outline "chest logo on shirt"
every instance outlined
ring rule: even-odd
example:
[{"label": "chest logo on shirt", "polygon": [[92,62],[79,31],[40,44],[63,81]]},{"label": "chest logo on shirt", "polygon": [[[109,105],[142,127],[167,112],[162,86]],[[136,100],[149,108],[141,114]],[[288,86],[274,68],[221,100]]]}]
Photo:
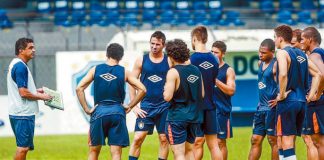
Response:
[{"label": "chest logo on shirt", "polygon": [[260,82],[258,84],[259,89],[267,88],[266,87],[266,85],[264,83]]},{"label": "chest logo on shirt", "polygon": [[206,61],[202,63],[200,65],[198,65],[206,70],[214,66],[214,65]]},{"label": "chest logo on shirt", "polygon": [[100,77],[109,82],[110,81],[111,81],[117,78],[117,77],[109,73],[105,73],[107,74],[101,74]]},{"label": "chest logo on shirt", "polygon": [[154,83],[158,82],[162,80],[162,78],[156,75],[153,75],[147,78]]},{"label": "chest logo on shirt", "polygon": [[199,79],[200,78],[194,75],[189,75],[187,78],[187,79],[190,83],[194,83],[195,81]]},{"label": "chest logo on shirt", "polygon": [[305,58],[301,56],[297,56],[297,60],[299,63],[303,63],[306,59]]}]

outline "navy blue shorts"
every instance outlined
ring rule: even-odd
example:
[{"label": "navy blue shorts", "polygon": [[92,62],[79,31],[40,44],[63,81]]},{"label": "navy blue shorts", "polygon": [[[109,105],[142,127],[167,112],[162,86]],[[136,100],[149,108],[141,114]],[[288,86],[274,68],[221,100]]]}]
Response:
[{"label": "navy blue shorts", "polygon": [[302,134],[311,135],[315,134],[319,134],[324,135],[324,104],[321,104],[317,105],[308,105],[306,111],[304,123]]},{"label": "navy blue shorts", "polygon": [[197,129],[199,129],[201,124],[197,123],[184,122],[180,121],[169,121],[167,122],[166,123],[165,132],[167,133],[166,135],[168,140],[171,145],[174,145],[181,144],[187,141],[188,142],[192,144],[195,142],[196,135],[197,131]]},{"label": "navy blue shorts", "polygon": [[9,115],[10,123],[16,139],[16,143],[18,147],[29,147],[30,150],[33,150],[34,148],[33,140],[34,136],[35,122],[35,116],[15,116]]},{"label": "navy blue shorts", "polygon": [[129,137],[126,122],[126,120],[124,116],[118,114],[114,114],[112,115],[108,115],[98,118],[90,123],[89,139],[88,142],[90,146],[106,145],[105,139],[108,138],[108,143],[109,145],[120,146],[124,147],[129,146]]},{"label": "navy blue shorts", "polygon": [[272,108],[271,110],[267,111],[258,111],[254,114],[253,125],[253,134],[263,136],[267,135],[274,136],[275,136],[276,114],[276,108]]},{"label": "navy blue shorts", "polygon": [[276,135],[279,136],[283,136],[296,135],[300,136],[302,130],[304,118],[305,116],[306,103],[305,102],[295,101],[283,101],[277,103],[276,124]]},{"label": "navy blue shorts", "polygon": [[[165,134],[165,129],[166,119],[168,111],[167,107],[151,108],[147,108],[141,107],[141,109],[142,109],[148,113],[146,117],[144,118],[137,117],[135,127],[135,132],[138,131],[148,131],[148,135],[149,135],[153,134],[154,128],[154,126],[156,126],[157,132],[160,134]],[[165,104],[163,105],[167,105],[169,104]]]},{"label": "navy blue shorts", "polygon": [[219,125],[217,121],[217,116],[216,109],[211,109],[213,110],[204,110],[204,121],[202,125],[203,130],[204,134],[208,135],[217,134],[218,134],[219,130]]},{"label": "navy blue shorts", "polygon": [[219,129],[218,133],[217,138],[224,139],[231,138],[233,137],[231,121],[231,113],[222,113],[217,111],[217,120],[219,125]]}]

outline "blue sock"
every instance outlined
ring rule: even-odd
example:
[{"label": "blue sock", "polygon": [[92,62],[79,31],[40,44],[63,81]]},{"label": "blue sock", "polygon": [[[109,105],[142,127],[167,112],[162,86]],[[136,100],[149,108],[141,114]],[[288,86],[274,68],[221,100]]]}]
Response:
[{"label": "blue sock", "polygon": [[291,149],[283,150],[283,152],[284,158],[293,157],[295,156],[295,152],[294,148],[289,148]]},{"label": "blue sock", "polygon": [[129,155],[129,160],[138,160],[138,157],[130,156]]},{"label": "blue sock", "polygon": [[279,149],[279,160],[283,160],[283,149]]}]

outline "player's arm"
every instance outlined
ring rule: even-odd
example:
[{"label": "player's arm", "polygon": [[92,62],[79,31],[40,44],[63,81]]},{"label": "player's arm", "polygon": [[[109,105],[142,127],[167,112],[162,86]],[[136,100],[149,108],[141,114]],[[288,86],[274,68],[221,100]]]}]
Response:
[{"label": "player's arm", "polygon": [[321,77],[321,73],[319,69],[317,67],[312,61],[313,60],[308,60],[308,68],[309,72],[312,77],[311,87],[307,97],[307,100],[308,102],[314,98],[316,91],[320,91],[318,90],[320,86],[318,85],[320,85]]},{"label": "player's arm", "polygon": [[[273,71],[272,69],[273,73],[273,78],[276,83],[277,81],[276,77],[277,69],[277,61],[275,61],[273,67]],[[270,108],[272,108],[276,106],[277,104],[277,99],[271,99],[273,100],[269,100],[268,103]]]},{"label": "player's arm", "polygon": [[287,57],[286,51],[282,50],[281,50],[276,53],[277,60],[277,65],[279,65],[279,74],[278,71],[277,71],[279,83],[279,93],[277,97],[277,100],[280,101],[286,98],[286,94],[285,94],[288,81],[288,66]]},{"label": "player's arm", "polygon": [[317,67],[320,70],[321,74],[321,79],[319,87],[317,91],[317,93],[315,97],[316,100],[319,99],[324,90],[324,63],[321,57],[318,53],[312,53],[309,57],[309,58]]},{"label": "player's arm", "polygon": [[201,84],[202,88],[201,86],[202,90],[202,98],[206,97],[205,96],[204,84],[202,76],[201,77]]},{"label": "player's arm", "polygon": [[133,89],[137,91],[137,93],[126,107],[128,113],[136,104],[137,104],[142,100],[146,93],[146,89],[144,85],[142,84],[138,78],[134,76],[131,72],[127,71],[125,72],[126,76],[126,81],[131,85]]},{"label": "player's arm", "polygon": [[173,68],[169,70],[167,74],[166,81],[164,88],[163,96],[165,101],[171,101],[171,100],[176,89],[177,76],[178,77],[179,77],[178,72]]},{"label": "player's arm", "polygon": [[227,81],[226,84],[217,79],[216,80],[216,86],[224,93],[230,96],[233,96],[234,95],[236,86],[235,81],[235,74],[234,70],[230,67],[229,67],[226,73],[226,77]]},{"label": "player's arm", "polygon": [[[142,55],[141,57],[137,58],[134,64],[133,69],[131,73],[134,77],[138,79],[142,69],[142,65],[143,57]],[[129,90],[130,100],[131,100],[135,97],[136,93],[136,91],[130,84],[129,86]]]},{"label": "player's arm", "polygon": [[76,89],[76,93],[79,101],[83,109],[86,113],[90,115],[94,110],[95,108],[94,106],[90,111],[87,104],[84,91],[90,84],[93,80],[94,79],[95,67],[94,67],[89,70],[89,71],[83,79],[81,80]]}]

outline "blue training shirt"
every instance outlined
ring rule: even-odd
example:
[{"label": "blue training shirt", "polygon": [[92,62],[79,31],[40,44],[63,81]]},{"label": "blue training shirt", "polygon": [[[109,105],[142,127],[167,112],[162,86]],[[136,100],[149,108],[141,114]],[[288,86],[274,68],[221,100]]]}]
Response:
[{"label": "blue training shirt", "polygon": [[270,62],[270,63],[263,71],[263,68],[264,62],[261,63],[258,72],[258,85],[259,101],[257,109],[259,111],[269,111],[270,109],[268,101],[276,98],[278,93],[278,86],[274,78],[273,72],[273,68],[276,61],[276,58],[273,58]]},{"label": "blue training shirt", "polygon": [[[214,100],[215,104],[216,103],[218,111],[222,113],[230,113],[232,111],[231,96],[228,95],[223,92],[215,85],[215,89],[214,92],[216,96]],[[219,68],[219,70],[217,78],[220,81],[225,84],[227,83],[227,71],[230,66],[229,65],[225,63],[222,67]]]},{"label": "blue training shirt", "polygon": [[[157,104],[165,102],[163,96],[163,91],[166,80],[166,76],[169,69],[168,59],[166,55],[165,54],[163,60],[159,63],[155,63],[150,60],[149,55],[150,54],[147,54],[143,56],[142,69],[140,77],[140,81],[143,83],[146,88],[147,92],[141,103],[141,107],[148,107],[153,105],[145,105],[152,103]],[[161,106],[165,106],[167,105],[163,105]]]},{"label": "blue training shirt", "polygon": [[[286,89],[286,91],[291,90],[291,91],[288,95],[285,101],[297,101],[306,102],[306,95],[308,84],[308,61],[306,56],[304,52],[301,50],[297,48],[289,46],[288,46],[283,49],[287,52],[290,57],[291,61],[290,66],[288,69],[288,81]],[[277,81],[279,85],[280,83],[279,79],[278,81],[278,76],[280,72],[279,68],[279,64],[278,63],[277,77]]]},{"label": "blue training shirt", "polygon": [[217,108],[216,107],[215,102],[214,104],[213,99],[215,99],[214,90],[214,86],[216,85],[215,80],[217,77],[219,68],[219,64],[218,59],[216,59],[214,55],[211,52],[205,53],[196,52],[191,55],[190,59],[191,63],[197,67],[199,67],[198,68],[202,74],[204,86],[205,93],[204,100],[204,104],[201,108],[205,110],[209,110]]}]

